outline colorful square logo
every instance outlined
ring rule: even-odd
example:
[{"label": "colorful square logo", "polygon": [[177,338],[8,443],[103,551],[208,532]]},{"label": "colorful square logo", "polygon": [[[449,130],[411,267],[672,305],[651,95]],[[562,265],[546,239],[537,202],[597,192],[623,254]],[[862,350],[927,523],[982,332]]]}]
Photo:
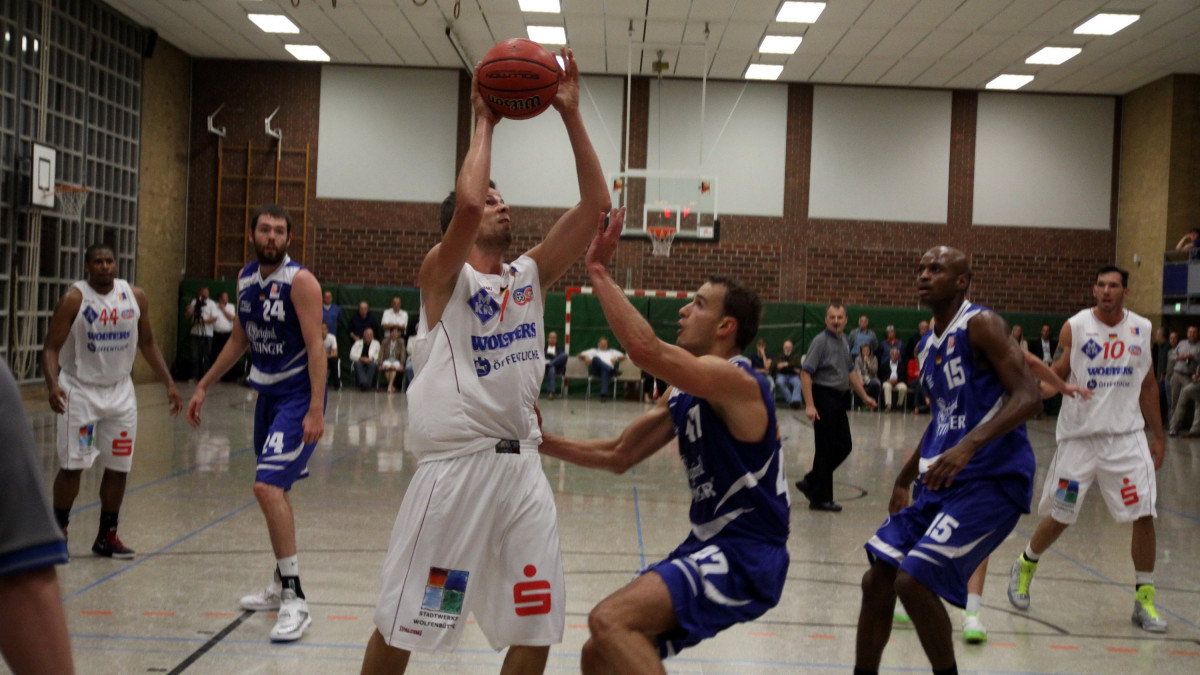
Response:
[{"label": "colorful square logo", "polygon": [[87,449],[91,448],[94,442],[94,425],[87,425],[79,428],[79,444],[81,449]]},{"label": "colorful square logo", "polygon": [[430,571],[424,596],[422,602],[422,609],[449,614],[461,615],[469,573],[465,571],[454,570],[432,567]]},{"label": "colorful square logo", "polygon": [[1068,504],[1076,504],[1078,499],[1078,492],[1079,486],[1078,481],[1069,480],[1060,478],[1056,492],[1056,500],[1061,503]]}]

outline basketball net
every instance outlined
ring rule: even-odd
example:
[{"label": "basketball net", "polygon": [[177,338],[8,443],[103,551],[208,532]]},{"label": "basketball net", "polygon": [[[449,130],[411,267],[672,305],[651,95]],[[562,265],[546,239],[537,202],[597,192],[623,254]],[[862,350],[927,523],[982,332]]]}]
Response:
[{"label": "basketball net", "polygon": [[55,190],[57,211],[67,218],[77,218],[81,215],[83,207],[90,191],[85,187],[57,184]]},{"label": "basketball net", "polygon": [[652,250],[652,255],[656,256],[665,257],[669,256],[672,243],[678,231],[674,228],[664,227],[652,227],[647,229],[651,236]]}]

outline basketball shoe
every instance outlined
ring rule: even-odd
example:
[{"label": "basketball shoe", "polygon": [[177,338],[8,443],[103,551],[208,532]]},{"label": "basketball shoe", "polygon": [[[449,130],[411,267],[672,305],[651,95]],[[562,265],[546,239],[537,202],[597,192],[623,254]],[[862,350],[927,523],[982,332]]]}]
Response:
[{"label": "basketball shoe", "polygon": [[968,644],[980,644],[987,641],[987,632],[979,617],[978,613],[970,613],[964,612],[964,617],[962,625],[962,630],[964,641]]},{"label": "basketball shoe", "polygon": [[264,590],[259,593],[245,596],[241,598],[240,605],[244,610],[261,611],[279,610],[281,606],[282,580],[276,567],[272,582]]},{"label": "basketball shoe", "polygon": [[299,639],[311,623],[311,617],[305,600],[298,597],[293,589],[289,588],[283,590],[281,594],[281,602],[276,624],[269,634],[272,641],[294,641]]},{"label": "basketball shoe", "polygon": [[1027,561],[1022,553],[1013,565],[1010,571],[1010,577],[1008,589],[1008,597],[1012,606],[1023,610],[1028,609],[1030,602],[1029,588],[1038,563]]},{"label": "basketball shoe", "polygon": [[1160,633],[1167,633],[1167,621],[1159,617],[1154,602],[1156,588],[1152,585],[1144,585],[1136,590],[1134,609],[1131,619],[1134,624],[1146,631]]},{"label": "basketball shoe", "polygon": [[124,545],[118,537],[116,529],[114,528],[99,534],[93,543],[92,550],[97,556],[114,558],[119,559],[133,559],[135,556],[135,552]]}]

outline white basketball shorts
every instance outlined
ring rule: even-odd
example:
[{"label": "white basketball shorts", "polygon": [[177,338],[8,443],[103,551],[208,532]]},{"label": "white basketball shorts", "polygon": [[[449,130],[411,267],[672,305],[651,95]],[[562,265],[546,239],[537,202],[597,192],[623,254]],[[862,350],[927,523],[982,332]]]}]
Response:
[{"label": "white basketball shorts", "polygon": [[460,457],[422,462],[418,467],[403,499],[382,571],[382,586],[374,623],[389,646],[421,652],[452,651],[460,640],[469,613],[474,612],[478,625],[496,651],[512,645],[547,646],[562,642],[565,617],[565,594],[555,504],[536,451],[502,452],[488,450]]},{"label": "white basketball shorts", "polygon": [[1060,443],[1046,476],[1038,511],[1041,516],[1051,515],[1059,523],[1070,524],[1075,522],[1088,490],[1094,482],[1098,484],[1102,496],[1113,518],[1120,522],[1129,522],[1148,515],[1156,517],[1156,480],[1153,462],[1144,433],[1140,432],[1118,435],[1102,435],[1064,440]]},{"label": "white basketball shorts", "polygon": [[130,472],[137,431],[137,404],[133,382],[129,376],[114,384],[100,386],[81,383],[62,371],[59,378],[60,385],[66,395],[66,412],[57,418],[57,450],[62,468],[70,470],[89,469],[99,455],[104,468],[123,473]]}]

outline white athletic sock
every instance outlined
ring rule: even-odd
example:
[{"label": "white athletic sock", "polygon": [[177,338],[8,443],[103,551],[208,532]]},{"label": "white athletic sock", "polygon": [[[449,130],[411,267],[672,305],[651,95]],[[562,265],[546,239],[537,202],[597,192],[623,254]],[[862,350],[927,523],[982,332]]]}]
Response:
[{"label": "white athletic sock", "polygon": [[981,595],[972,593],[968,593],[965,611],[969,614],[978,614],[981,606]]},{"label": "white athletic sock", "polygon": [[1027,560],[1031,562],[1038,562],[1040,556],[1034,554],[1029,544],[1028,543],[1024,553]]},{"label": "white athletic sock", "polygon": [[298,567],[298,555],[294,555],[289,557],[277,559],[278,568],[280,575],[285,577],[290,576],[294,577],[299,576]]},{"label": "white athletic sock", "polygon": [[1135,587],[1139,587],[1143,585],[1154,585],[1154,571],[1147,572],[1135,571]]}]

